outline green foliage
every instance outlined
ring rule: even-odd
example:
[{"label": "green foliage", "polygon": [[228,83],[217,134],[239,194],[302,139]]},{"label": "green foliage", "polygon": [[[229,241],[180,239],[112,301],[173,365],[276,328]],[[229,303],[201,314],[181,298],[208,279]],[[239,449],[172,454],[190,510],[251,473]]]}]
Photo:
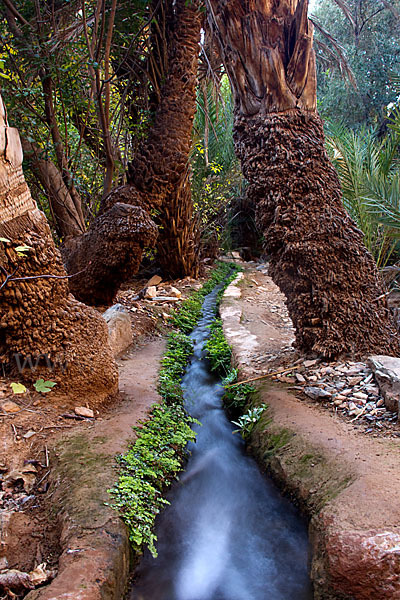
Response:
[{"label": "green foliage", "polygon": [[187,442],[195,440],[195,434],[190,425],[199,422],[189,416],[182,405],[183,394],[180,384],[188,360],[193,350],[193,343],[186,334],[194,327],[200,315],[202,300],[218,283],[227,278],[227,283],[232,279],[226,277],[232,271],[232,265],[220,263],[203,287],[184,302],[183,309],[175,317],[175,325],[182,329],[169,335],[167,345],[167,349],[162,359],[159,377],[159,392],[164,404],[154,404],[149,420],[136,427],[137,439],[126,454],[118,458],[121,471],[118,481],[109,492],[113,500],[112,507],[119,512],[129,529],[131,542],[135,551],[140,553],[146,545],[154,557],[158,554],[155,547],[156,537],[153,530],[156,515],[169,503],[162,497],[166,487],[170,486],[182,468],[186,455]]},{"label": "green foliage", "polygon": [[138,437],[127,453],[118,459],[122,472],[116,485],[109,491],[113,499],[113,508],[119,511],[130,532],[130,540],[135,551],[140,553],[146,544],[153,556],[157,556],[155,545],[156,537],[153,531],[154,522],[157,515],[169,502],[163,498],[163,493],[181,471],[187,443],[195,440],[195,434],[190,426],[195,420],[188,416],[182,406],[178,405],[169,406],[156,404],[153,408],[150,419],[135,429]]},{"label": "green foliage", "polygon": [[203,82],[198,91],[197,98],[197,111],[194,124],[193,135],[193,146],[191,161],[193,170],[192,191],[195,212],[198,220],[203,240],[206,244],[212,240],[219,243],[224,248],[230,249],[229,229],[226,225],[232,221],[232,207],[237,197],[241,195],[244,182],[238,160],[235,155],[233,139],[234,103],[228,79],[225,74],[218,85],[213,81]]},{"label": "green foliage", "polygon": [[182,402],[183,395],[180,383],[186,367],[187,361],[193,350],[193,344],[190,338],[182,332],[176,332],[169,335],[167,346],[167,350],[161,362],[161,370],[159,376],[159,386],[158,390],[160,395],[167,404],[178,404]]},{"label": "green foliage", "polygon": [[[356,89],[342,78],[342,71],[338,62],[332,59],[332,55],[325,50],[327,45],[333,50],[332,42],[316,29],[316,45],[318,70],[318,110],[324,118],[338,122],[344,122],[347,126],[358,128],[363,125],[371,125],[379,123],[385,116],[383,109],[390,103],[396,101],[397,93],[391,82],[391,72],[399,73],[399,24],[389,9],[383,7],[383,3],[375,0],[347,0],[343,3],[348,9],[348,17],[341,9],[338,2],[330,0],[317,0],[315,8],[313,12],[317,18],[317,22],[336,40],[354,75],[356,82]],[[391,4],[399,11],[400,7],[399,0],[391,0]]]},{"label": "green foliage", "polygon": [[40,393],[49,393],[56,384],[57,383],[50,380],[46,381],[42,379],[39,379],[33,384],[36,391]]},{"label": "green foliage", "polygon": [[231,371],[231,364],[232,352],[231,348],[225,339],[221,319],[216,319],[210,327],[211,332],[206,344],[207,357],[210,361],[211,365],[211,370],[216,372],[220,375],[225,377]]},{"label": "green foliage", "polygon": [[185,333],[190,333],[193,329],[201,315],[203,301],[205,296],[211,292],[217,284],[226,279],[232,270],[232,273],[226,281],[227,285],[236,275],[239,269],[236,265],[227,263],[218,263],[217,268],[213,270],[210,277],[200,290],[196,291],[188,298],[184,301],[180,309],[174,315],[171,321],[173,325]]},{"label": "green foliage", "polygon": [[241,433],[241,435],[244,440],[248,439],[263,413],[269,407],[265,404],[255,407],[251,408],[236,421],[231,421],[240,428],[236,430],[232,433]]},{"label": "green foliage", "polygon": [[207,357],[211,364],[211,370],[216,372],[223,378],[223,384],[226,389],[223,399],[224,406],[230,416],[242,415],[250,396],[256,392],[256,388],[249,384],[232,385],[237,381],[239,371],[231,366],[232,358],[232,350],[225,338],[221,319],[216,319],[210,327],[211,333],[209,338],[206,343],[206,347]]},{"label": "green foliage", "polygon": [[[38,393],[49,393],[56,384],[56,382],[50,381],[44,381],[43,379],[39,379],[32,385]],[[23,394],[28,391],[25,385],[13,381],[10,385],[14,394]]]},{"label": "green foliage", "polygon": [[327,148],[341,181],[344,203],[347,210],[364,234],[364,242],[374,257],[379,268],[386,267],[398,258],[398,241],[400,229],[400,182],[398,152],[400,141],[399,133],[394,131],[381,140],[370,130],[362,130],[358,133],[341,128],[331,126],[328,130]]},{"label": "green foliage", "polygon": [[225,392],[223,399],[224,405],[229,414],[237,414],[241,415],[243,413],[250,396],[256,392],[256,388],[250,384],[240,384],[232,387],[228,387]]}]

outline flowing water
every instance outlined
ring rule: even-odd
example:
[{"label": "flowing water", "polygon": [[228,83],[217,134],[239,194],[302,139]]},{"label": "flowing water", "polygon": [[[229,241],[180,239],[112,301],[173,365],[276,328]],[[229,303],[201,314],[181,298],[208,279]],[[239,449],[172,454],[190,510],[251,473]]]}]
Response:
[{"label": "flowing water", "polygon": [[189,413],[201,422],[203,426],[195,426],[198,433],[197,442],[190,445],[191,455],[185,471],[167,496],[171,504],[158,518],[156,526],[158,558],[154,559],[147,552],[139,565],[136,583],[130,594],[130,600],[308,600],[312,598],[311,584],[308,575],[308,542],[306,525],[290,502],[281,496],[273,484],[261,474],[254,460],[246,454],[244,444],[238,434],[231,434],[234,428],[226,417],[221,405],[223,390],[220,382],[210,371],[203,346],[209,334],[208,326],[213,322],[218,287],[205,298],[202,318],[192,335],[195,345],[194,355],[183,380],[186,407]]}]

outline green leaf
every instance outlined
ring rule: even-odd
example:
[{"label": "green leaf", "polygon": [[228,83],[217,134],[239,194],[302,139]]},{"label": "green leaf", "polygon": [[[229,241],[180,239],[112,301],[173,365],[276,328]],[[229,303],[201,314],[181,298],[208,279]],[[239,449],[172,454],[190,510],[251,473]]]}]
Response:
[{"label": "green leaf", "polygon": [[36,391],[40,393],[46,393],[50,392],[52,388],[56,385],[56,382],[50,381],[44,381],[43,379],[39,379],[33,384]]},{"label": "green leaf", "polygon": [[0,237],[0,241],[5,243],[9,243],[12,241],[6,238]]},{"label": "green leaf", "polygon": [[27,392],[27,389],[23,384],[19,383],[12,382],[10,385],[14,394],[23,394]]}]

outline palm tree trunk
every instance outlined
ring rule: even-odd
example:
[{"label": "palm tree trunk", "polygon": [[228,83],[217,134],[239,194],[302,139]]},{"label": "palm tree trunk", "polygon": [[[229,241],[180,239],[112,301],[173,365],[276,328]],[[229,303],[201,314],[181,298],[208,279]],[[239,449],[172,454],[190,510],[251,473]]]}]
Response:
[{"label": "palm tree trunk", "polygon": [[235,98],[235,147],[241,161],[244,175],[249,182],[248,195],[256,205],[258,226],[265,236],[265,246],[270,258],[270,274],[286,296],[288,308],[296,330],[297,347],[302,350],[331,358],[343,353],[362,355],[373,352],[398,354],[399,350],[396,331],[385,301],[382,297],[382,284],[374,262],[363,243],[363,236],[343,208],[339,179],[326,154],[322,123],[316,111],[316,76],[312,25],[307,19],[308,0],[253,1],[249,4],[243,0],[208,0],[209,18],[219,40],[223,57]]},{"label": "palm tree trunk", "polygon": [[191,201],[189,159],[193,121],[196,108],[196,88],[200,33],[202,20],[199,8],[199,0],[176,0],[173,10],[167,12],[168,24],[168,70],[165,82],[161,90],[161,100],[155,114],[154,124],[148,137],[129,166],[128,181],[146,195],[152,208],[157,208],[159,212],[157,223],[160,227],[157,247],[159,263],[166,275],[173,278],[185,276],[197,277],[199,269],[198,238],[192,218],[193,207]]},{"label": "palm tree trunk", "polygon": [[[107,329],[104,321],[96,311],[81,304],[69,294],[68,283],[59,252],[55,247],[47,221],[43,213],[39,211],[29,192],[22,170],[22,149],[17,130],[7,126],[3,102],[0,97],[0,334],[0,362],[20,379],[31,381],[41,377],[58,382],[58,388],[97,403],[117,390],[117,374],[108,343]],[[26,359],[34,365],[37,361],[37,369],[27,368],[19,374],[15,371]],[[26,250],[17,250],[24,245]]]}]

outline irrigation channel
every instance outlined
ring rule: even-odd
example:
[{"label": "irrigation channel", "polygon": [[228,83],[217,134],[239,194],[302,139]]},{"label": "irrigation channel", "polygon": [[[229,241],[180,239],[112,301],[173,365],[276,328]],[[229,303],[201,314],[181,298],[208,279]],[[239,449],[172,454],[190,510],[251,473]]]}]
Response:
[{"label": "irrigation channel", "polygon": [[232,435],[234,427],[227,418],[222,407],[223,389],[220,382],[211,372],[205,356],[204,344],[209,334],[208,327],[215,318],[216,295],[223,285],[219,285],[205,298],[202,318],[191,336],[194,341],[194,355],[182,382],[187,411],[200,421],[196,444],[190,444],[191,455],[185,471],[167,497],[171,504],[157,519],[156,527],[158,556],[155,560],[149,553],[145,554],[138,568],[135,584],[129,595],[130,600],[308,600],[313,597],[308,571],[308,542],[306,525],[290,502],[282,497],[272,482],[263,476],[254,460],[246,454],[244,443],[238,434]]}]

